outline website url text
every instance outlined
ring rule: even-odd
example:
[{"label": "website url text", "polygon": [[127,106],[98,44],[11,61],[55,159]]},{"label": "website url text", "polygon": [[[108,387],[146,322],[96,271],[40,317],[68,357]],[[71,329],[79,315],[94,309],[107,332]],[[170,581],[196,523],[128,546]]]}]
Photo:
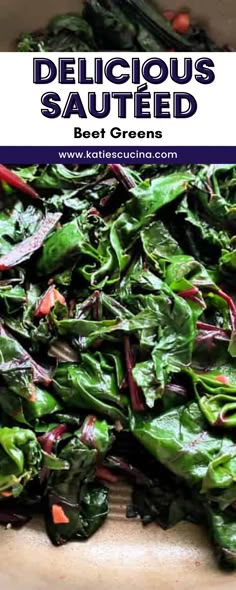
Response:
[{"label": "website url text", "polygon": [[121,151],[108,151],[104,149],[98,150],[88,150],[86,149],[82,151],[59,151],[58,153],[59,159],[64,160],[81,160],[88,159],[94,160],[103,159],[112,160],[141,160],[146,161],[155,159],[160,160],[178,159],[178,153],[175,151],[155,151],[129,150],[125,149]]}]

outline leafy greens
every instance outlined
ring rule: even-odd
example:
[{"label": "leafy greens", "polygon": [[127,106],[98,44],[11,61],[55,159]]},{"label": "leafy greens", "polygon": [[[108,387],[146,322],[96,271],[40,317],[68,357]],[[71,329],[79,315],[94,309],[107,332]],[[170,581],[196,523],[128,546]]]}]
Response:
[{"label": "leafy greens", "polygon": [[116,50],[125,51],[144,51],[155,52],[172,50],[181,51],[215,51],[222,50],[215,42],[211,40],[207,32],[199,26],[189,26],[184,34],[177,32],[160,12],[155,9],[144,0],[86,0],[83,10],[82,15],[78,13],[58,15],[52,19],[44,30],[23,34],[18,42],[17,49],[23,52],[29,52],[58,51],[63,52],[112,51]]},{"label": "leafy greens", "polygon": [[235,527],[236,519],[236,366],[236,306],[234,300],[235,268],[235,205],[236,165],[178,167],[150,165],[126,168],[116,165],[76,166],[36,166],[16,168],[17,177],[29,184],[40,197],[33,200],[29,192],[24,194],[3,182],[0,225],[0,522],[20,526],[26,522],[36,507],[43,512],[49,537],[55,545],[90,537],[104,521],[109,511],[109,492],[106,482],[115,483],[121,472],[133,485],[133,506],[128,508],[128,516],[138,514],[144,524],[153,520],[165,528],[183,519],[207,524],[220,562],[229,568],[236,565]]}]

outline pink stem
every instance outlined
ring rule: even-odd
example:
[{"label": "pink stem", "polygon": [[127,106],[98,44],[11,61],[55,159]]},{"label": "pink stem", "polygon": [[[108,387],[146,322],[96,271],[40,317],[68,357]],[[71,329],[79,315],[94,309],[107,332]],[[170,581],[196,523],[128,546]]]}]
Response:
[{"label": "pink stem", "polygon": [[223,291],[219,289],[219,290],[216,291],[216,294],[226,301],[229,307],[230,313],[231,318],[232,328],[234,331],[236,328],[236,307],[231,297],[228,295]]},{"label": "pink stem", "polygon": [[90,446],[88,447],[96,448],[96,444],[94,438],[94,425],[96,421],[96,417],[92,415],[89,415],[84,423],[81,431],[81,435],[80,439],[84,444]]},{"label": "pink stem", "polygon": [[214,325],[209,324],[199,321],[197,321],[196,324],[197,329],[199,330],[213,332],[220,332],[225,335],[229,336],[230,334],[230,330],[221,328]]},{"label": "pink stem", "polygon": [[63,424],[62,424],[60,425],[59,425],[49,432],[42,435],[38,437],[38,440],[40,444],[43,449],[47,454],[51,454],[53,449],[53,446],[57,439],[61,437],[68,429],[67,425]]},{"label": "pink stem", "polygon": [[124,342],[125,346],[125,352],[126,366],[128,378],[128,382],[130,394],[132,409],[138,412],[144,410],[144,405],[142,399],[142,395],[140,389],[134,379],[132,372],[134,365],[134,359],[133,354],[131,348],[129,337],[125,336]]},{"label": "pink stem", "polygon": [[125,187],[128,190],[135,187],[135,183],[131,177],[127,174],[122,166],[118,164],[109,164],[108,166],[112,172],[113,172],[116,177]]},{"label": "pink stem", "polygon": [[199,294],[199,291],[197,287],[192,287],[194,288],[187,289],[179,292],[178,295],[182,297],[190,297]]},{"label": "pink stem", "polygon": [[185,299],[193,302],[199,305],[200,307],[205,308],[205,305],[202,299],[201,300],[201,295],[199,289],[196,287],[194,287],[189,289],[181,291],[177,294],[181,297]]}]

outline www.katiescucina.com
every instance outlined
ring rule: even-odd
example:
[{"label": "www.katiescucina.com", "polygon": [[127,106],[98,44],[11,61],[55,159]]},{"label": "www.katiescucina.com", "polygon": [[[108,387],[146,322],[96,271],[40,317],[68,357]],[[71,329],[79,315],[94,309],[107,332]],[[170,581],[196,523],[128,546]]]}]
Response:
[{"label": "www.katiescucina.com", "polygon": [[153,160],[153,159],[162,160],[178,159],[178,153],[175,151],[157,151],[148,149],[146,150],[132,149],[128,150],[128,149],[121,150],[111,151],[104,149],[88,149],[86,148],[80,151],[58,151],[59,159],[65,160],[69,159],[74,160],[105,160],[103,159],[110,160],[140,160],[143,162]]}]

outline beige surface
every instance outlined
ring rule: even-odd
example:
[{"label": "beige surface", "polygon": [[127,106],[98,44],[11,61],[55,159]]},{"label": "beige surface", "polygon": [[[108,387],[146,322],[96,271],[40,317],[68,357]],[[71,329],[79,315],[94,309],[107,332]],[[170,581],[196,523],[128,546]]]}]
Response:
[{"label": "beige surface", "polygon": [[[80,0],[0,0],[0,50],[5,51],[12,49],[12,41],[22,32],[42,27],[53,15],[67,11],[76,11],[81,4]],[[191,7],[191,13],[193,18],[209,23],[209,29],[213,36],[222,43],[230,43],[236,47],[236,4],[235,0],[165,0],[160,0],[159,5],[165,8],[181,8],[185,6]],[[158,3],[153,0],[153,4]]]},{"label": "beige surface", "polygon": [[[153,525],[144,529],[138,521],[124,520],[124,514],[127,492],[121,488],[113,493],[112,514],[107,522],[92,539],[85,543],[72,543],[56,549],[50,544],[40,521],[34,521],[20,531],[6,530],[2,529],[0,537],[0,590],[127,590],[180,590],[236,590],[236,574],[223,574],[218,570],[204,532],[199,527],[182,524],[169,531],[165,532]],[[0,0],[0,50],[10,50],[11,41],[22,32],[43,26],[48,18],[59,12],[77,10],[78,0]],[[211,32],[223,43],[229,42],[236,46],[236,0],[213,0],[202,2],[198,0],[191,0],[192,14],[203,16],[207,22],[211,15]],[[166,1],[162,0],[161,5],[169,8],[188,4],[179,0]]]},{"label": "beige surface", "polygon": [[93,590],[98,588],[102,590],[141,590],[209,590],[213,588],[217,590],[235,590],[236,574],[223,574],[217,569],[211,548],[204,533],[199,527],[184,523],[168,531],[163,531],[154,524],[144,528],[138,520],[125,520],[125,509],[128,498],[127,485],[112,486],[110,497],[111,514],[105,524],[91,540],[81,543],[72,543],[56,548],[51,545],[46,535],[42,521],[38,518],[19,531],[3,530],[0,539],[0,586],[2,590],[78,590]]},{"label": "beige surface", "polygon": [[76,12],[81,2],[77,0],[0,0],[0,51],[8,51],[12,49],[12,42],[23,32],[29,32],[34,29],[38,29],[44,26],[48,20],[57,14],[65,12]]},{"label": "beige surface", "polygon": [[154,524],[144,529],[139,520],[128,520],[124,518],[127,498],[127,488],[115,486],[111,495],[111,515],[103,527],[89,541],[81,543],[72,543],[56,548],[50,544],[40,520],[36,520],[20,531],[4,530],[0,537],[0,590],[209,590],[235,590],[236,574],[223,574],[218,570],[206,537],[199,527],[184,523],[168,531],[163,531]]}]

